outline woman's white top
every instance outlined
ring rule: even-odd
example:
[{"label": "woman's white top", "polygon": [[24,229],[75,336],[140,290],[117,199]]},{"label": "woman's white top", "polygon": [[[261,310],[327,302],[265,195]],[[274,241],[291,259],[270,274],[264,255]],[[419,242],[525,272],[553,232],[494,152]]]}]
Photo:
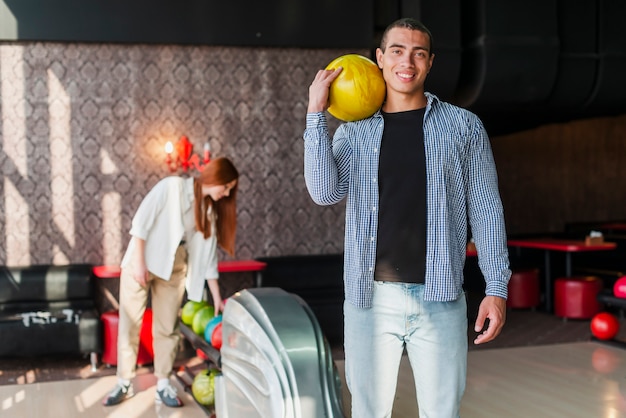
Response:
[{"label": "woman's white top", "polygon": [[[215,230],[215,221],[212,219],[212,235],[205,240],[203,234],[195,229],[194,209],[193,178],[185,178],[170,176],[161,180],[150,190],[141,203],[132,221],[130,235],[145,240],[145,258],[148,271],[164,280],[169,280],[173,267],[176,252],[183,239],[188,253],[186,284],[187,296],[190,300],[201,301],[204,294],[204,279],[215,279],[219,278],[218,267],[217,240]],[[122,269],[129,263],[135,248],[134,240],[131,240],[121,264]],[[209,215],[209,219],[215,218]]]}]

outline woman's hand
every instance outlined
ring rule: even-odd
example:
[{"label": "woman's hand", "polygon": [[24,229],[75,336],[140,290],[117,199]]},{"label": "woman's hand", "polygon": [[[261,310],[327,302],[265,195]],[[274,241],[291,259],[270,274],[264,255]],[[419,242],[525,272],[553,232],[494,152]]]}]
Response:
[{"label": "woman's hand", "polygon": [[143,287],[146,287],[148,280],[148,271],[146,267],[145,263],[140,265],[136,263],[134,267],[133,276],[134,280]]},{"label": "woman's hand", "polygon": [[135,242],[133,270],[133,277],[135,281],[143,287],[147,285],[149,275],[145,260],[145,240],[136,237],[132,237]]},{"label": "woman's hand", "polygon": [[219,300],[219,304],[217,301],[215,304],[215,316],[219,315],[219,313],[223,313],[225,306],[225,304],[223,300]]},{"label": "woman's hand", "polygon": [[220,292],[218,279],[207,279],[208,286],[212,297],[214,306],[215,316],[219,315],[219,313],[223,312],[225,305]]}]

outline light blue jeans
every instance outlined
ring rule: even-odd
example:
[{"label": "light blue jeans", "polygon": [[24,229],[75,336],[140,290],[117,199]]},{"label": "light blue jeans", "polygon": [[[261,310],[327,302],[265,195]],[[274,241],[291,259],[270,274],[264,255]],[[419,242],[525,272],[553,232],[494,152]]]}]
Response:
[{"label": "light blue jeans", "polygon": [[344,302],[345,338],[344,337],[346,381],[352,397],[352,418],[376,418],[391,417],[397,382],[400,361],[405,347],[413,372],[420,418],[459,418],[460,403],[465,389],[467,361],[467,314],[465,294],[451,302],[430,302],[423,299],[424,285],[375,281],[374,286],[373,308],[369,309],[358,308],[348,302]]}]

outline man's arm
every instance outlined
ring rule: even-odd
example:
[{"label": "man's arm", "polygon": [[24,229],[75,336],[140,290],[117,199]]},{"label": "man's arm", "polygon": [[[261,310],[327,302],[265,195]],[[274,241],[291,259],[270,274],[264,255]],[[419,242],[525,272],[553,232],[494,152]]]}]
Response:
[{"label": "man's arm", "polygon": [[506,318],[506,308],[507,286],[510,275],[503,206],[499,195],[496,168],[488,137],[481,122],[477,120],[474,140],[469,148],[467,179],[468,185],[468,214],[473,236],[477,247],[480,267],[486,282],[486,295],[480,305],[474,328],[476,332],[480,333],[474,341],[475,345],[491,341],[499,335],[504,325]]},{"label": "man's arm", "polygon": [[304,134],[304,173],[307,189],[313,201],[320,205],[329,205],[336,204],[344,198],[346,192],[339,188],[339,173],[333,152],[332,140],[329,133],[324,111],[328,108],[330,84],[339,75],[341,68],[334,70],[319,70],[309,89],[309,102],[307,110],[306,127]]}]

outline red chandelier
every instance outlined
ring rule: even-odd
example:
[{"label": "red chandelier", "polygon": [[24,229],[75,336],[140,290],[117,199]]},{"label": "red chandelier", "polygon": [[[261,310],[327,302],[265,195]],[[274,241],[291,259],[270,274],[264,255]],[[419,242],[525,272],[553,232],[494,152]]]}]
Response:
[{"label": "red chandelier", "polygon": [[195,169],[201,172],[210,161],[210,147],[208,142],[204,144],[203,155],[202,161],[197,154],[192,154],[193,146],[186,136],[182,136],[174,145],[171,141],[167,142],[165,146],[166,157],[165,161],[171,173],[181,169],[186,172],[190,169]]}]

